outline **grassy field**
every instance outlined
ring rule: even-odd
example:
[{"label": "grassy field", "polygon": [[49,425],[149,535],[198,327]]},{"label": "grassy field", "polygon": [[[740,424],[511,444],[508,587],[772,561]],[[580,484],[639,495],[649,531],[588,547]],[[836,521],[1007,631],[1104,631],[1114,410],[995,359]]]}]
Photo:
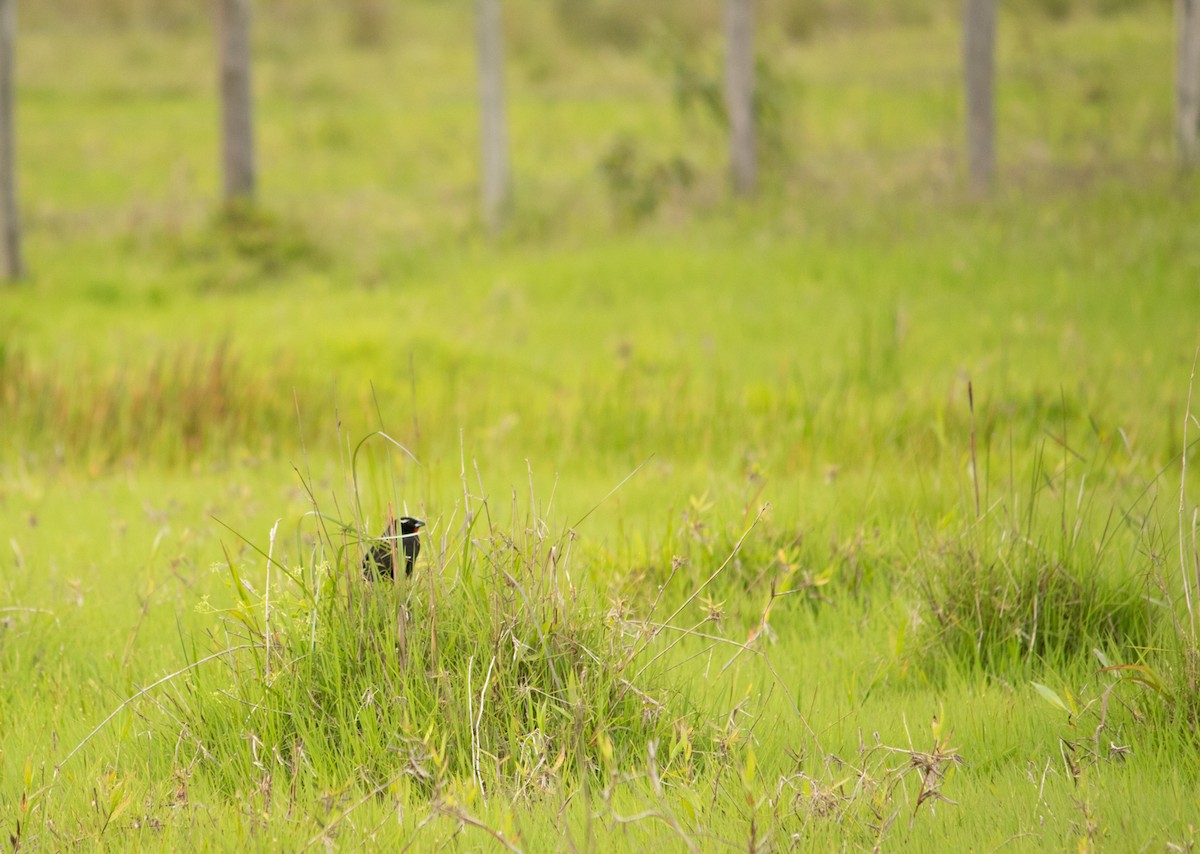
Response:
[{"label": "grassy field", "polygon": [[[263,5],[256,34],[262,207],[217,214],[212,39],[193,14],[114,22],[40,6],[23,16],[19,58],[21,187],[31,279],[0,295],[0,828],[12,849],[77,848],[603,850],[1189,850],[1200,833],[1200,583],[1195,518],[1199,391],[1191,385],[1200,333],[1200,184],[1173,166],[1170,8],[1106,2],[1055,20],[1022,3],[1001,28],[1001,186],[987,202],[963,193],[954,21],[913,1],[895,18],[769,21],[762,38],[766,131],[764,190],[752,204],[726,199],[722,129],[702,93],[720,80],[717,40],[660,26],[634,44],[586,44],[541,4],[511,4],[509,91],[518,201],[511,228],[488,240],[476,223],[474,83],[466,4],[400,3],[371,26],[307,5]],[[360,539],[380,534],[391,507],[428,521],[415,574],[391,587],[359,579]]]}]

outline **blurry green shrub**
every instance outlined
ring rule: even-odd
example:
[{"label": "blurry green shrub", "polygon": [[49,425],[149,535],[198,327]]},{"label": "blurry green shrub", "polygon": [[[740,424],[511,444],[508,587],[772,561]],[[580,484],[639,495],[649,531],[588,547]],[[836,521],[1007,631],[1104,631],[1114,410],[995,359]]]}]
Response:
[{"label": "blurry green shrub", "polygon": [[168,248],[177,262],[186,266],[196,278],[197,289],[204,291],[232,291],[258,287],[297,273],[322,271],[329,265],[328,255],[299,223],[250,204],[232,204],[221,209],[203,230],[171,239]]},{"label": "blurry green shrub", "polygon": [[[664,37],[660,43],[661,61],[671,78],[671,88],[676,106],[684,120],[708,124],[719,129],[723,135],[729,127],[724,97],[721,57],[715,53],[704,54],[688,48],[676,38]],[[761,165],[768,168],[784,159],[787,150],[784,124],[788,81],[777,69],[769,53],[760,51],[756,58],[754,109]]]},{"label": "blurry green shrub", "polygon": [[695,169],[681,154],[659,159],[648,156],[638,141],[628,136],[618,136],[599,160],[598,169],[604,179],[616,218],[623,223],[634,223],[652,216],[672,193],[689,188],[695,179]]}]

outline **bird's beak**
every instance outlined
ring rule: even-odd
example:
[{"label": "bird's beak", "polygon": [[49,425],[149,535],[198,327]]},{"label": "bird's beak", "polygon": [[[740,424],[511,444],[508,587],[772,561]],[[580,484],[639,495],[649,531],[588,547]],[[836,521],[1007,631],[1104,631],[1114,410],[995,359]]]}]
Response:
[{"label": "bird's beak", "polygon": [[426,523],[422,521],[416,519],[415,523],[415,527],[418,529],[425,527]]}]

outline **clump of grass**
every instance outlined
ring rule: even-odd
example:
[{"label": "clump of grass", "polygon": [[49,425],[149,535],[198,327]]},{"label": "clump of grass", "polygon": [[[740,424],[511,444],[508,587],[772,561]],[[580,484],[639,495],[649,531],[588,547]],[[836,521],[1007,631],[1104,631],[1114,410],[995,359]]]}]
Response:
[{"label": "clump of grass", "polygon": [[580,780],[607,768],[634,765],[659,744],[662,773],[690,780],[711,744],[693,709],[658,682],[655,662],[634,664],[646,645],[646,634],[571,581],[571,530],[552,537],[545,523],[533,518],[503,530],[489,521],[484,506],[455,532],[433,524],[434,542],[412,576],[391,582],[363,578],[361,525],[337,522],[318,511],[316,530],[299,535],[305,557],[277,555],[273,545],[261,551],[268,567],[262,583],[253,582],[250,568],[230,559],[228,567],[237,602],[222,611],[215,644],[230,651],[220,671],[194,667],[180,697],[184,736],[205,774],[230,796],[257,788],[292,792],[309,781],[354,780],[371,789],[441,803],[449,791],[564,796]]},{"label": "clump of grass", "polygon": [[[1036,663],[1060,663],[1099,647],[1104,649],[1148,643],[1153,635],[1155,613],[1146,588],[1149,573],[1135,569],[1146,532],[1130,522],[1130,512],[1121,517],[1111,510],[1098,528],[1086,472],[1072,490],[1065,472],[1048,472],[1041,453],[1034,459],[1027,500],[1012,492],[983,512],[975,491],[976,516],[960,531],[926,533],[914,562],[915,580],[924,602],[921,649],[927,660],[998,673],[1021,671]],[[1061,503],[1055,514],[1044,513],[1040,502],[1047,492],[1056,494]],[[1068,493],[1074,491],[1075,502],[1068,504]]]},{"label": "clump of grass", "polygon": [[1088,768],[1104,761],[1124,760],[1131,751],[1135,737],[1149,737],[1176,756],[1195,755],[1200,718],[1200,553],[1197,534],[1200,523],[1200,510],[1187,502],[1188,463],[1196,442],[1189,443],[1189,427],[1197,422],[1190,410],[1196,369],[1194,364],[1187,398],[1180,455],[1180,479],[1174,544],[1163,522],[1148,514],[1141,527],[1139,550],[1148,563],[1147,581],[1154,586],[1162,614],[1151,642],[1140,643],[1128,640],[1108,652],[1093,648],[1092,653],[1099,665],[1094,679],[1080,689],[1052,687],[1035,682],[1031,685],[1048,704],[1066,714],[1073,735],[1060,738],[1065,771],[1076,782]]},{"label": "clump of grass", "polygon": [[1088,565],[1066,562],[1043,542],[1014,543],[1011,537],[995,556],[985,557],[958,541],[946,542],[925,557],[923,590],[930,619],[925,640],[925,652],[989,670],[1002,670],[1023,661],[1047,660],[1059,661],[1086,651],[1093,645],[1141,643],[1148,635],[1149,613],[1137,581],[1112,578]]}]

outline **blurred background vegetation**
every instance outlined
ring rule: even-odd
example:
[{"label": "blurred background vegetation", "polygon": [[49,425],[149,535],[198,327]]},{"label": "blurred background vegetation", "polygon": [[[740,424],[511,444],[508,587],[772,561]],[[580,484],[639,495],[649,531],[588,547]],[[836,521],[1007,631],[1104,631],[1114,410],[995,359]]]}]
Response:
[{"label": "blurred background vegetation", "polygon": [[[334,9],[306,0],[255,3],[254,34],[261,176],[267,208],[308,222],[309,229],[370,254],[377,225],[408,247],[459,239],[476,226],[477,121],[467,104],[476,98],[470,3],[445,0],[399,3],[357,0]],[[721,2],[644,4],[625,0],[512,0],[504,5],[516,205],[511,237],[540,240],[590,228],[658,221],[686,224],[724,202],[727,140],[722,89]],[[48,0],[21,10],[21,195],[32,221],[95,205],[110,209],[88,225],[129,233],[140,217],[178,228],[211,211],[216,169],[214,48],[207,6],[179,0],[105,0],[95,3]],[[757,113],[763,196],[803,214],[829,201],[841,209],[898,198],[946,198],[961,187],[963,168],[958,4],[939,0],[859,2],[761,0],[757,7]],[[998,130],[1002,189],[1062,188],[1173,162],[1171,18],[1169,0],[1021,0],[1003,4],[1000,17]]]},{"label": "blurred background vegetation", "polygon": [[[719,0],[664,0],[650,5],[629,0],[552,0],[548,4],[529,0],[511,0],[505,5],[511,20],[542,12],[566,32],[592,43],[626,48],[643,44],[654,26],[666,26],[684,35],[699,36],[719,30],[721,7]],[[822,32],[897,25],[925,25],[939,19],[957,19],[962,7],[953,0],[758,0],[755,13],[761,26],[799,40]],[[21,11],[23,19],[31,22],[81,20],[123,25],[134,23],[166,28],[208,23],[210,11],[202,5],[184,0],[46,0]],[[421,0],[403,5],[382,0],[349,0],[341,6],[345,34],[355,45],[394,37],[394,28],[404,19],[406,6],[458,7],[466,15],[471,5],[460,0]],[[1109,16],[1153,7],[1168,9],[1171,0],[1010,0],[1004,4],[1004,13],[1058,20],[1085,13]],[[260,13],[296,24],[328,21],[329,8],[318,0],[260,0],[254,6]]]},{"label": "blurred background vegetation", "polygon": [[[1195,178],[1179,170],[1174,149],[1170,3],[1090,0],[1004,3],[998,57],[1000,179],[986,205],[964,189],[959,4],[764,0],[759,6],[757,121],[763,178],[751,204],[729,198],[719,2],[639,4],[625,0],[510,0],[504,7],[516,206],[507,229],[492,239],[479,227],[475,58],[469,2],[256,2],[253,55],[261,186],[258,206],[220,205],[215,47],[209,7],[185,2],[48,0],[22,9],[18,59],[20,172],[31,282],[6,294],[1,369],[17,451],[119,458],[163,440],[173,460],[230,448],[292,445],[296,389],[309,432],[327,430],[330,382],[370,422],[372,381],[392,425],[421,392],[420,414],[452,457],[460,430],[485,445],[517,443],[586,465],[654,445],[690,458],[694,425],[706,424],[725,453],[737,456],[742,432],[769,448],[771,426],[812,422],[806,414],[833,387],[868,409],[866,448],[889,427],[876,399],[881,390],[905,389],[915,423],[957,375],[996,376],[1008,398],[1050,400],[1068,371],[1039,372],[1068,354],[1083,382],[1100,382],[1113,412],[1141,400],[1131,384],[1156,352],[1129,361],[1143,339],[1181,345],[1156,354],[1181,369],[1190,333],[1178,322],[1198,264],[1191,223]],[[1177,440],[1147,411],[1161,446],[1167,452]],[[1013,329],[1037,344],[1008,349]],[[1132,284],[1150,274],[1157,299]],[[798,455],[779,450],[791,471]]]}]

